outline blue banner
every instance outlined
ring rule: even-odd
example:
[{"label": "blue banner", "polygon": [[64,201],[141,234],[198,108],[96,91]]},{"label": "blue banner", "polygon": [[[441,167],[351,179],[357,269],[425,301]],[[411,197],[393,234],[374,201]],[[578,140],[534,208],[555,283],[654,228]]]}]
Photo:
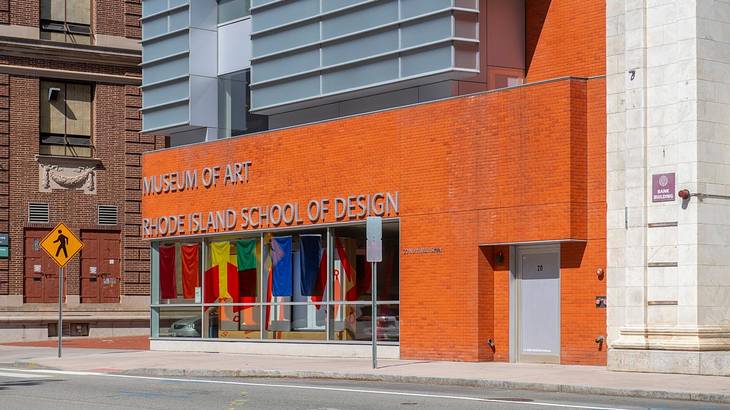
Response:
[{"label": "blue banner", "polygon": [[319,296],[321,289],[318,293],[317,284],[319,278],[322,246],[321,248],[321,235],[300,235],[299,240],[301,272],[301,295],[306,296]]},{"label": "blue banner", "polygon": [[284,237],[273,237],[271,243],[272,251],[273,273],[272,295],[278,297],[292,297],[292,236],[286,236]]}]

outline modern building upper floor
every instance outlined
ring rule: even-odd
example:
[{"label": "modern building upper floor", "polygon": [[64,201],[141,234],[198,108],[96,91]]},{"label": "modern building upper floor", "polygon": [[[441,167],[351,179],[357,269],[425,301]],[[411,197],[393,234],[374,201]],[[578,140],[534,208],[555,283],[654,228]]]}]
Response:
[{"label": "modern building upper floor", "polygon": [[605,74],[605,6],[596,2],[534,0],[197,0],[144,0],[142,14],[143,132],[169,135],[172,146],[291,126],[566,76],[588,77]]}]

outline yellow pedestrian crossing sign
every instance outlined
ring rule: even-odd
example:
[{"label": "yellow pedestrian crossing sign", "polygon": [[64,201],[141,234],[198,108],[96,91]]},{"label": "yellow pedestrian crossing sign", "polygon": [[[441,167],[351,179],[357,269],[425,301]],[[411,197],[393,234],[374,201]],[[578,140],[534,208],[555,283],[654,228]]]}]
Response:
[{"label": "yellow pedestrian crossing sign", "polygon": [[59,267],[63,267],[83,248],[83,244],[64,223],[59,223],[56,227],[45,236],[40,243],[42,248],[55,262]]}]

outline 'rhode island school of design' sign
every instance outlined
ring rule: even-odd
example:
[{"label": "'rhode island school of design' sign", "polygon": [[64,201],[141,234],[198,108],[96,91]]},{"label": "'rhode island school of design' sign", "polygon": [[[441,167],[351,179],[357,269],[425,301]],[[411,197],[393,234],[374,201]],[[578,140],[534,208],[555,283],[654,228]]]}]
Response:
[{"label": "'rhode island school of design' sign", "polygon": [[652,202],[669,202],[675,200],[675,173],[666,173],[664,174],[656,174],[652,175]]}]

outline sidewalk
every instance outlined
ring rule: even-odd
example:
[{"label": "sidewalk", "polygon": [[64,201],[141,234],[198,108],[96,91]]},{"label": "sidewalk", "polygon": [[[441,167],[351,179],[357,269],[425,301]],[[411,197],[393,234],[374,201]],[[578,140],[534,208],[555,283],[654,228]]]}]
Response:
[{"label": "sidewalk", "polygon": [[[0,346],[0,363],[8,363],[10,358],[18,366],[51,368],[65,370],[116,373],[132,375],[186,377],[261,377],[326,378],[479,386],[499,388],[665,399],[691,400],[730,403],[730,377],[610,372],[603,367],[548,365],[390,360],[380,360],[378,369],[372,369],[370,359],[318,358],[209,353],[160,352],[156,351],[97,351],[67,348],[64,358],[58,360],[53,349],[43,348]],[[22,356],[14,349],[22,349]]]},{"label": "sidewalk", "polygon": [[[80,337],[64,337],[63,346],[69,348],[113,349],[132,350],[149,350],[149,336],[115,336],[111,337],[98,338]],[[48,340],[38,341],[10,342],[0,343],[0,345],[26,347],[56,347],[58,342],[56,338],[49,338]]]}]

